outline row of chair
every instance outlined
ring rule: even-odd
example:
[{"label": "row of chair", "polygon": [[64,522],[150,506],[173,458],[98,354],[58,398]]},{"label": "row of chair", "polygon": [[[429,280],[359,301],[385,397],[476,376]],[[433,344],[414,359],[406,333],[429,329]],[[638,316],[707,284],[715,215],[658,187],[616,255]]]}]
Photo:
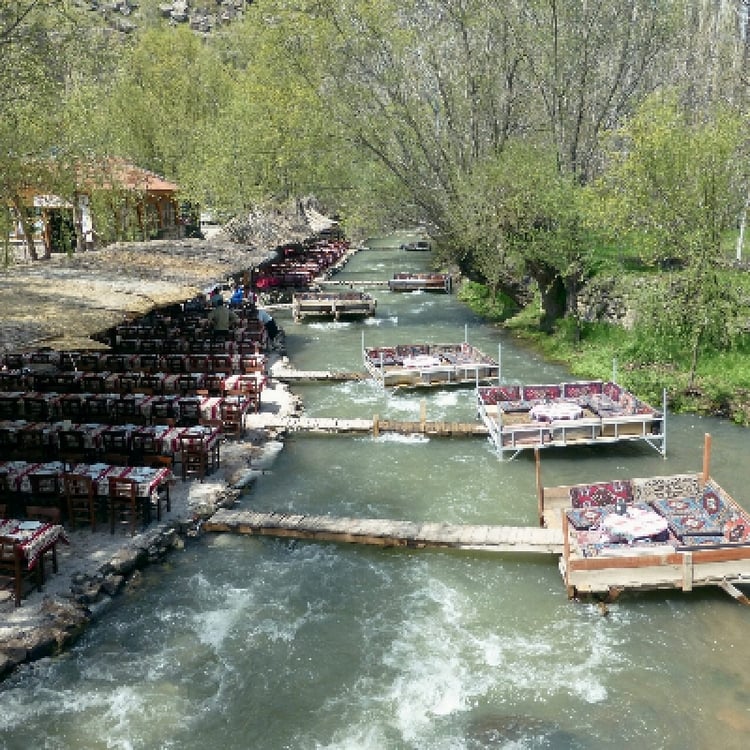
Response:
[{"label": "row of chair", "polygon": [[[118,524],[126,525],[133,534],[139,522],[144,525],[151,520],[152,510],[155,510],[157,520],[161,520],[163,506],[169,513],[171,506],[168,482],[164,482],[151,496],[144,498],[138,495],[138,480],[125,477],[109,477],[108,482],[109,493],[105,496],[98,495],[95,479],[86,474],[65,473],[61,476],[54,472],[30,474],[31,493],[22,493],[9,487],[7,476],[0,473],[0,518],[23,516],[23,518],[60,524],[64,522],[72,528],[88,525],[94,532],[103,514],[108,515],[112,534]],[[25,495],[29,496],[25,502],[21,498]]]}]

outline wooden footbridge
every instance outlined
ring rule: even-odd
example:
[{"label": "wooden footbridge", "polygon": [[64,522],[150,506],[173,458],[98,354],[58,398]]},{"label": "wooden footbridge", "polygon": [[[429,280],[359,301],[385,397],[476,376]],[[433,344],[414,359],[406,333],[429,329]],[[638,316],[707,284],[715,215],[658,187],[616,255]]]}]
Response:
[{"label": "wooden footbridge", "polygon": [[252,415],[248,415],[246,426],[281,431],[326,434],[372,434],[375,438],[384,433],[393,433],[409,435],[415,434],[436,437],[488,437],[488,430],[483,424],[469,423],[430,421],[406,421],[382,420],[376,415],[372,418],[348,419],[327,417],[277,417],[263,415],[262,423],[255,424]]},{"label": "wooden footbridge", "polygon": [[560,528],[548,528],[483,525],[464,525],[429,522],[425,523],[383,519],[369,519],[274,512],[262,512],[221,509],[202,524],[205,531],[360,544],[388,547],[429,548],[443,548],[495,552],[535,553],[549,555],[561,555],[563,551],[563,535]]}]

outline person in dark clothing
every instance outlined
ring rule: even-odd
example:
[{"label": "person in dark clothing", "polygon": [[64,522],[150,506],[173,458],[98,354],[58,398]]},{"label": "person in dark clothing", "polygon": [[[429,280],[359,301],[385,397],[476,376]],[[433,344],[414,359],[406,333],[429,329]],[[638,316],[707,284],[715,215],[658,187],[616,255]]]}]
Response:
[{"label": "person in dark clothing", "polygon": [[273,342],[278,335],[279,331],[277,324],[271,315],[265,309],[258,309],[258,318],[264,326],[266,331],[269,342]]},{"label": "person in dark clothing", "polygon": [[236,313],[226,307],[222,298],[218,302],[216,307],[212,309],[208,316],[208,320],[211,326],[214,336],[227,338],[230,327],[238,324],[240,320]]}]

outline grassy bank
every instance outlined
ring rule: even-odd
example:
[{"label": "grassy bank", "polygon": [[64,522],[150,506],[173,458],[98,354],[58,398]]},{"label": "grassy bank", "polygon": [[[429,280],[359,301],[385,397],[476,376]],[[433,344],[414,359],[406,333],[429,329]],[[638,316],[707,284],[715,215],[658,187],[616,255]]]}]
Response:
[{"label": "grassy bank", "polygon": [[611,379],[615,364],[618,382],[652,405],[661,405],[663,388],[666,392],[670,411],[718,416],[750,427],[750,347],[701,357],[694,384],[689,383],[689,361],[648,362],[637,354],[644,348],[636,333],[607,323],[583,323],[578,329],[572,320],[561,320],[553,334],[542,333],[538,328],[539,310],[534,304],[514,314],[507,301],[493,296],[487,288],[469,281],[459,290],[459,297],[477,313],[501,326],[519,340],[528,344],[551,361],[564,363],[577,378]]}]

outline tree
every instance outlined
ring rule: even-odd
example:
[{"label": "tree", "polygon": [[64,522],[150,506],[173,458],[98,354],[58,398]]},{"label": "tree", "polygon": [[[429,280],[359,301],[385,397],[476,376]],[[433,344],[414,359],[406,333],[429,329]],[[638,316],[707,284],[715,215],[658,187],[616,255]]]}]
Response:
[{"label": "tree", "polygon": [[723,257],[722,236],[735,224],[744,200],[744,187],[748,180],[747,126],[738,115],[724,108],[717,108],[702,115],[682,110],[674,97],[651,97],[628,123],[614,134],[610,165],[598,186],[604,207],[598,221],[606,221],[615,233],[622,233],[647,263],[662,264],[666,261],[683,269],[661,301],[661,314],[645,322],[657,333],[656,341],[670,340],[663,350],[679,353],[689,361],[689,387],[693,386],[701,353],[727,346],[732,332],[737,330],[736,311],[731,287],[717,273]]},{"label": "tree", "polygon": [[528,300],[528,290],[519,284],[518,278],[531,277],[537,285],[543,310],[540,324],[543,330],[550,330],[556,320],[567,314],[576,316],[578,287],[587,269],[591,243],[584,227],[582,191],[572,178],[559,172],[554,151],[519,140],[511,142],[500,156],[477,167],[464,185],[458,200],[453,222],[464,235],[463,245],[473,248],[471,265],[479,270],[487,279],[503,280],[502,290],[521,305]]}]

